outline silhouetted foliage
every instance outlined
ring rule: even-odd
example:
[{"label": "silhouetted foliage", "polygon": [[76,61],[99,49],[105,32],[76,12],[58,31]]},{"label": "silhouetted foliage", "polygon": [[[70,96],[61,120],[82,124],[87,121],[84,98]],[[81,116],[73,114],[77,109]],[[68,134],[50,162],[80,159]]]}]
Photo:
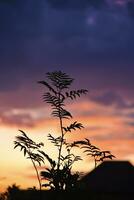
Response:
[{"label": "silhouetted foliage", "polygon": [[104,161],[106,159],[111,159],[111,160],[116,157],[110,153],[112,152],[108,151],[101,151],[100,148],[97,147],[93,145],[89,142],[90,141],[86,139],[86,143],[84,145],[82,144],[81,148],[85,149],[84,152],[85,153],[89,156],[93,157],[94,159],[95,164],[95,168],[97,167],[97,163]]},{"label": "silhouetted foliage", "polygon": [[[66,73],[62,73],[61,71],[57,71],[50,73],[46,73],[48,81],[41,81],[37,82],[44,85],[48,90],[48,91],[44,93],[43,98],[44,101],[49,104],[52,108],[52,116],[57,117],[59,120],[60,128],[61,132],[60,136],[56,137],[57,138],[53,137],[50,133],[48,136],[48,140],[49,140],[57,147],[58,151],[58,157],[57,162],[53,162],[49,157],[50,169],[46,169],[45,171],[41,172],[41,176],[49,181],[48,184],[44,184],[44,186],[48,186],[52,189],[57,190],[67,190],[74,187],[76,183],[79,176],[78,172],[73,174],[72,175],[71,170],[73,163],[79,160],[81,160],[80,156],[75,156],[75,155],[71,153],[71,148],[69,148],[68,144],[65,138],[66,133],[70,132],[73,130],[84,128],[82,124],[76,121],[66,127],[63,126],[63,119],[68,119],[72,118],[72,114],[67,110],[65,108],[65,102],[68,98],[69,99],[73,100],[77,98],[75,97],[79,97],[83,94],[85,94],[89,91],[83,89],[70,91],[68,90],[70,87],[73,81],[73,79],[69,77]],[[65,146],[67,151],[67,155],[62,155],[62,150],[63,146]]]},{"label": "silhouetted foliage", "polygon": [[20,187],[15,184],[11,184],[13,185],[7,187],[6,191],[0,194],[0,200],[14,200],[19,199],[20,193],[19,194],[20,190]]},{"label": "silhouetted foliage", "polygon": [[31,139],[27,136],[25,132],[21,130],[18,130],[22,133],[20,134],[22,135],[16,136],[16,141],[14,141],[14,146],[15,144],[14,148],[18,148],[19,147],[22,152],[23,150],[24,155],[26,158],[31,160],[33,165],[36,172],[37,178],[39,183],[39,187],[41,191],[41,183],[39,174],[37,168],[36,163],[38,163],[40,167],[41,166],[41,162],[45,163],[44,162],[44,159],[40,153],[39,154],[39,149],[43,146],[45,145],[41,142],[42,143],[36,143]]},{"label": "silhouetted foliage", "polygon": [[[74,155],[71,150],[75,147],[85,150],[83,151],[89,156],[93,157],[95,161],[95,167],[97,162],[102,161],[107,158],[113,159],[111,158],[115,157],[108,151],[102,151],[97,147],[96,147],[90,143],[89,139],[86,139],[69,143],[66,138],[66,134],[68,134],[79,129],[85,128],[82,124],[76,121],[72,123],[65,127],[63,124],[64,120],[68,120],[72,118],[72,114],[65,108],[66,100],[74,101],[77,97],[81,97],[81,95],[85,95],[88,91],[85,89],[73,90],[69,90],[74,79],[70,78],[67,74],[60,71],[50,72],[46,73],[46,80],[40,81],[38,83],[43,85],[47,90],[43,95],[43,101],[50,105],[52,109],[52,116],[57,118],[59,122],[60,135],[56,137],[49,133],[48,135],[48,139],[57,149],[57,160],[53,160],[45,151],[40,148],[44,146],[43,143],[36,143],[28,137],[24,131],[20,130],[22,136],[17,136],[14,142],[14,149],[19,147],[21,151],[23,151],[25,157],[31,160],[35,169],[41,191],[41,186],[49,187],[50,190],[59,191],[69,191],[74,189],[77,183],[80,176],[79,172],[72,173],[73,164],[78,161],[83,159],[78,155]],[[47,180],[48,181],[41,185],[41,181],[38,170],[37,171],[36,162],[40,165],[45,164],[45,160],[47,160],[49,164],[49,167],[44,167],[44,171],[40,173],[42,179]],[[63,147],[67,151],[63,155]]]}]

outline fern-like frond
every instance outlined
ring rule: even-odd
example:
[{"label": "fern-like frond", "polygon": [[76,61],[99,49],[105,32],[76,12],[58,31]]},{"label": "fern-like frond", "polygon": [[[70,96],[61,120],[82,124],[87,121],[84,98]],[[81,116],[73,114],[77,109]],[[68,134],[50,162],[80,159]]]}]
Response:
[{"label": "fern-like frond", "polygon": [[38,163],[39,165],[40,166],[41,166],[41,162],[44,163],[44,157],[37,153],[29,152],[29,157],[28,155],[27,159],[31,159]]},{"label": "fern-like frond", "polygon": [[97,163],[98,162],[102,161],[106,159],[110,159],[112,160],[115,156],[110,153],[112,152],[108,151],[101,151],[100,148],[97,147],[91,144],[83,144],[81,148],[85,149],[84,152],[85,153],[89,156],[94,157],[95,161],[95,168]]},{"label": "fern-like frond", "polygon": [[61,136],[57,137],[54,137],[50,134],[48,134],[47,138],[48,136],[48,140],[52,141],[50,142],[52,143],[56,146],[59,147],[60,144],[62,140],[63,140]]},{"label": "fern-like frond", "polygon": [[60,158],[61,160],[62,161],[63,161],[71,159],[72,156],[75,156],[72,154],[68,154],[70,155],[62,156],[62,154]]},{"label": "fern-like frond", "polygon": [[69,92],[67,92],[65,93],[67,98],[71,98],[72,100],[76,98],[76,97],[80,97],[82,94],[86,94],[88,91],[89,90],[81,89],[79,90],[73,90]]},{"label": "fern-like frond", "polygon": [[75,122],[71,124],[71,125],[66,127],[62,127],[65,132],[71,132],[73,130],[84,128],[82,124],[81,123],[77,123],[77,121],[75,121]]},{"label": "fern-like frond", "polygon": [[39,151],[44,157],[45,158],[46,158],[52,167],[53,169],[56,165],[56,162],[52,159],[50,158],[48,154],[47,154],[43,151],[39,150]]},{"label": "fern-like frond", "polygon": [[56,71],[52,72],[48,72],[47,75],[48,79],[51,80],[52,84],[57,88],[61,90],[64,89],[68,88],[71,84],[73,81],[73,79],[68,76],[70,75],[67,75],[67,74],[60,71]]},{"label": "fern-like frond", "polygon": [[72,118],[72,116],[70,112],[62,108],[60,110],[60,117],[62,118],[66,118],[67,119]]},{"label": "fern-like frond", "polygon": [[22,134],[23,135],[16,136],[16,141],[14,141],[14,144],[18,144],[17,145],[15,148],[20,145],[24,145],[25,147],[33,149],[37,149],[41,147],[41,146],[45,146],[44,145],[41,141],[41,143],[37,143],[33,141],[33,140],[29,138],[25,132],[21,130],[19,130]]},{"label": "fern-like frond", "polygon": [[111,159],[111,160],[116,157],[112,154],[111,153],[110,151],[100,151],[100,155],[97,157],[99,157],[98,161],[102,161],[106,159]]},{"label": "fern-like frond", "polygon": [[81,160],[82,160],[81,156],[75,156],[74,161],[75,162]]},{"label": "fern-like frond", "polygon": [[55,117],[59,118],[63,118],[67,119],[72,118],[72,116],[70,112],[66,110],[61,107],[60,109],[54,108],[52,112],[52,115]]},{"label": "fern-like frond", "polygon": [[45,171],[41,171],[40,175],[41,175],[43,179],[49,180],[53,178],[53,177],[52,173]]},{"label": "fern-like frond", "polygon": [[14,141],[15,147],[14,145],[14,149],[20,147],[20,151],[23,151],[24,153],[24,157],[26,154],[27,153],[28,153],[26,146],[22,144],[17,141]]},{"label": "fern-like frond", "polygon": [[80,140],[72,142],[74,143],[70,143],[66,146],[69,147],[78,147],[82,148],[84,144],[85,145],[90,145],[90,141],[86,138],[85,140]]},{"label": "fern-like frond", "polygon": [[76,156],[73,154],[69,154],[71,155],[68,160],[67,165],[67,166],[71,168],[75,161],[76,162],[82,160],[81,156]]},{"label": "fern-like frond", "polygon": [[92,152],[96,152],[97,150],[97,153],[100,149],[97,147],[93,145],[85,145],[80,148],[82,149],[87,149],[83,151],[85,152],[89,152],[87,151]]},{"label": "fern-like frond", "polygon": [[49,104],[56,109],[60,109],[58,108],[64,106],[64,96],[61,98],[58,97],[50,94],[48,91],[47,94],[46,92],[43,96],[43,99],[45,102]]},{"label": "fern-like frond", "polygon": [[50,92],[53,92],[56,96],[57,93],[53,87],[45,81],[38,81],[39,84],[42,84],[48,88]]}]

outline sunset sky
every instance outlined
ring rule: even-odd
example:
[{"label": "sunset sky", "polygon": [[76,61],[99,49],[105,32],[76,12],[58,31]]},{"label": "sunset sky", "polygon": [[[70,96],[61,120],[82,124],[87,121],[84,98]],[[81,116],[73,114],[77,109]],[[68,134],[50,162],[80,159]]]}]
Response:
[{"label": "sunset sky", "polygon": [[[33,140],[45,143],[45,151],[55,157],[55,149],[47,142],[47,133],[58,134],[58,122],[50,116],[50,108],[41,99],[44,89],[37,81],[45,79],[46,72],[60,70],[68,74],[75,79],[71,89],[88,89],[89,93],[73,102],[68,102],[67,107],[73,115],[73,120],[81,122],[85,128],[80,131],[72,133],[68,136],[70,140],[88,138],[93,144],[98,146],[103,150],[109,150],[120,160],[128,160],[134,165],[134,0],[0,0],[0,190],[4,189],[9,185],[15,183],[23,187],[27,187],[38,186],[32,166],[31,162],[24,158],[22,153],[13,149],[13,143],[15,136],[19,134],[18,130],[21,129],[27,133]],[[86,172],[92,169],[92,161],[84,157],[84,160],[75,166],[75,170]]]}]

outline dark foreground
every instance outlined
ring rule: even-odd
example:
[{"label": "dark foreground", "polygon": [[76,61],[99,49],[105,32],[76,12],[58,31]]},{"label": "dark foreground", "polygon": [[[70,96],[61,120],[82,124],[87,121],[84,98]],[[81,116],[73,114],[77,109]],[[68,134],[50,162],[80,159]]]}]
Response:
[{"label": "dark foreground", "polygon": [[93,193],[85,191],[81,191],[63,192],[56,192],[44,191],[40,192],[36,190],[20,190],[10,194],[7,198],[7,200],[69,200],[74,199],[74,200],[78,199],[85,200],[121,200],[129,200],[134,199],[134,193],[125,193],[123,190],[122,193]]}]

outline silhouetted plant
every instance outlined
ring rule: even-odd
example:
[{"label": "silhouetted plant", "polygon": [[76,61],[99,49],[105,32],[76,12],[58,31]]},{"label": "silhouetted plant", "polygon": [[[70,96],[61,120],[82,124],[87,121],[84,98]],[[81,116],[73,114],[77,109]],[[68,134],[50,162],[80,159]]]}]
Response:
[{"label": "silhouetted plant", "polygon": [[85,153],[89,156],[94,158],[95,165],[95,169],[97,167],[97,163],[101,162],[107,159],[111,159],[111,160],[116,157],[110,153],[112,152],[108,151],[101,151],[100,148],[97,147],[93,145],[89,142],[90,141],[86,139],[86,143],[84,145],[82,144],[81,148],[84,148],[85,149],[84,152]]},{"label": "silhouetted plant", "polygon": [[[41,172],[41,176],[49,180],[49,183],[44,185],[46,186],[50,186],[52,190],[53,189],[57,190],[61,190],[65,189],[66,191],[69,187],[73,187],[78,177],[78,174],[73,174],[72,175],[71,170],[73,163],[79,160],[81,160],[80,156],[75,156],[75,155],[71,153],[71,148],[68,147],[68,143],[66,142],[65,135],[73,130],[84,128],[82,124],[76,121],[68,126],[66,127],[63,126],[63,120],[72,118],[72,114],[67,110],[65,108],[65,101],[68,99],[73,100],[82,95],[87,93],[87,90],[83,89],[78,90],[74,90],[68,91],[68,90],[71,85],[73,81],[73,79],[69,77],[66,73],[62,73],[61,71],[54,71],[56,72],[48,73],[46,74],[48,79],[48,81],[40,81],[37,83],[43,84],[48,90],[48,92],[45,92],[43,96],[43,100],[47,103],[51,105],[52,109],[52,116],[58,118],[59,122],[60,130],[60,136],[56,137],[53,137],[50,133],[48,136],[48,140],[49,140],[57,147],[58,151],[58,155],[57,162],[54,161],[44,154],[44,152],[41,152],[48,160],[50,164],[51,168],[50,169],[46,169],[46,171]],[[65,146],[67,151],[67,155],[63,156],[62,153],[62,148],[64,144]]]},{"label": "silhouetted plant", "polygon": [[19,199],[20,193],[20,187],[18,185],[14,184],[10,185],[12,186],[8,186],[6,190],[3,194],[3,199],[1,200],[15,200]]},{"label": "silhouetted plant", "polygon": [[31,160],[34,168],[36,172],[36,174],[39,184],[39,188],[41,191],[41,182],[38,170],[36,164],[37,163],[38,163],[40,167],[41,166],[41,162],[45,163],[44,162],[44,158],[40,155],[39,150],[42,146],[43,146],[45,145],[41,142],[42,143],[36,143],[31,139],[27,136],[25,132],[21,130],[18,130],[22,133],[21,134],[20,136],[16,136],[16,141],[14,141],[14,149],[19,147],[21,151],[23,151],[26,158]]},{"label": "silhouetted plant", "polygon": [[[69,90],[74,79],[70,78],[67,74],[60,71],[55,71],[50,73],[50,72],[46,73],[47,80],[43,81],[39,81],[38,83],[43,85],[47,90],[43,95],[43,101],[47,103],[51,106],[52,110],[52,116],[57,118],[59,121],[60,134],[56,137],[48,133],[48,139],[57,149],[57,159],[53,160],[46,152],[41,149],[44,143],[36,143],[28,137],[24,131],[20,130],[22,135],[16,137],[16,141],[14,143],[16,147],[13,148],[20,147],[20,150],[24,152],[24,156],[31,160],[35,169],[40,189],[41,191],[41,186],[49,187],[52,190],[60,191],[65,190],[69,190],[74,189],[78,181],[80,173],[76,172],[73,174],[72,169],[74,163],[82,159],[81,157],[72,153],[72,149],[77,147],[81,149],[85,149],[84,152],[88,155],[94,158],[96,168],[97,162],[102,161],[107,158],[113,159],[111,158],[115,157],[108,151],[102,151],[97,147],[96,147],[90,143],[89,139],[86,138],[85,140],[75,141],[71,143],[67,142],[66,138],[66,134],[68,134],[73,131],[84,128],[82,124],[76,121],[72,123],[65,127],[63,123],[65,119],[71,119],[72,115],[69,111],[65,109],[65,105],[66,100],[74,100],[82,95],[87,93],[88,91],[84,89],[76,90]],[[41,178],[47,180],[47,183],[41,185],[41,181],[40,179],[38,170],[35,163],[37,163],[40,165],[45,163],[45,160],[47,160],[49,164],[49,167],[45,167],[45,170],[40,172]],[[63,155],[63,147],[67,151]]]},{"label": "silhouetted plant", "polygon": [[0,200],[7,200],[5,192],[2,192],[0,195]]},{"label": "silhouetted plant", "polygon": [[74,143],[69,144],[69,146],[74,147],[78,147],[82,149],[86,149],[82,152],[86,153],[87,156],[93,157],[95,165],[95,169],[96,168],[98,163],[101,162],[102,162],[107,159],[111,159],[111,160],[116,157],[112,154],[110,153],[112,152],[108,151],[103,150],[103,151],[99,148],[91,144],[90,140],[87,138],[84,139],[86,140],[76,141],[72,142]]}]

